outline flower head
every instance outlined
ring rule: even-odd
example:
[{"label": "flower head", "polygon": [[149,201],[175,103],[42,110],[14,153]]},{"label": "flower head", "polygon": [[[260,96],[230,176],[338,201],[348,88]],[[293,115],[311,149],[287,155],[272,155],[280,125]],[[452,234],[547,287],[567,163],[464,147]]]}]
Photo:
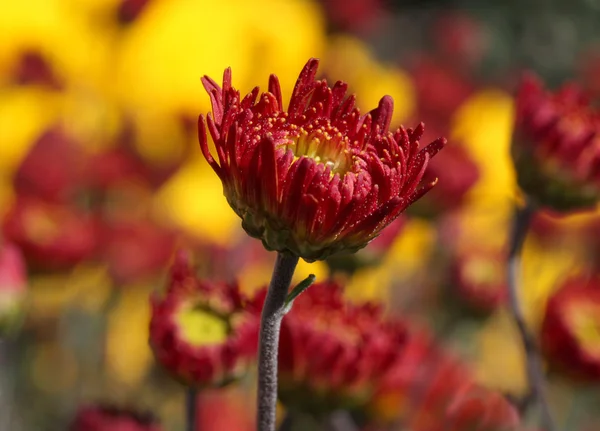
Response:
[{"label": "flower head", "polygon": [[68,269],[90,257],[95,253],[98,243],[96,221],[90,214],[66,205],[49,203],[35,198],[19,197],[6,215],[3,224],[3,231],[6,238],[20,247],[28,263],[38,269],[49,270]]},{"label": "flower head", "polygon": [[535,203],[560,211],[565,211],[588,208],[595,205],[600,195],[600,115],[594,111],[581,91],[574,86],[568,85],[555,93],[547,92],[537,78],[528,75],[524,78],[517,97],[516,124],[512,150],[519,185]]},{"label": "flower head", "polygon": [[172,270],[170,283],[164,296],[155,295],[152,299],[152,314],[150,326],[150,343],[157,361],[176,378],[189,385],[202,386],[218,386],[226,384],[241,376],[256,353],[258,338],[258,314],[254,313],[255,307],[245,307],[245,301],[235,284],[229,285],[199,280],[195,277],[185,256],[181,253],[177,258]]},{"label": "flower head", "polygon": [[112,406],[86,406],[79,410],[69,430],[76,431],[161,431],[162,427],[158,423],[150,414],[142,414],[128,410],[119,408]]},{"label": "flower head", "polygon": [[126,284],[145,279],[163,270],[172,256],[172,251],[175,244],[175,233],[162,225],[148,220],[123,220],[107,221],[103,227],[103,233],[100,246],[103,261],[107,264],[110,274],[118,284]]},{"label": "flower head", "polygon": [[279,354],[280,398],[286,405],[299,407],[315,414],[321,414],[340,408],[353,408],[365,403],[371,396],[381,377],[390,369],[401,353],[404,337],[404,327],[396,322],[387,322],[383,320],[381,309],[370,304],[360,305],[350,304],[343,299],[341,286],[330,283],[317,283],[296,299],[292,309],[283,320]]},{"label": "flower head", "polygon": [[474,312],[486,315],[494,311],[506,301],[505,255],[496,250],[484,249],[469,249],[457,255],[452,264],[453,280],[454,286],[453,293],[458,295],[463,303]]},{"label": "flower head", "polygon": [[[315,80],[319,60],[311,59],[301,71],[286,112],[283,107],[280,85],[276,76],[272,75],[269,81],[269,91],[258,97],[258,87],[241,100],[239,91],[231,86],[231,69],[225,70],[222,87],[206,76],[202,81],[211,98],[213,113],[199,119],[199,138],[203,154],[222,181],[225,195],[232,208],[242,219],[242,225],[248,234],[261,240],[267,249],[292,253],[308,261],[320,260],[341,251],[355,251],[365,246],[410,205],[428,191],[436,182],[421,184],[429,161],[446,143],[441,138],[421,149],[419,141],[424,131],[423,123],[412,129],[400,128],[393,133],[389,128],[393,107],[393,100],[388,96],[382,98],[378,107],[365,115],[360,115],[353,96],[346,97],[346,84],[339,81],[331,88],[325,80]],[[216,161],[209,151],[206,125],[215,143],[217,155]]]},{"label": "flower head", "polygon": [[578,380],[600,382],[600,286],[597,280],[587,280],[578,278],[569,280],[548,302],[542,326],[541,342],[543,351],[555,369]]}]

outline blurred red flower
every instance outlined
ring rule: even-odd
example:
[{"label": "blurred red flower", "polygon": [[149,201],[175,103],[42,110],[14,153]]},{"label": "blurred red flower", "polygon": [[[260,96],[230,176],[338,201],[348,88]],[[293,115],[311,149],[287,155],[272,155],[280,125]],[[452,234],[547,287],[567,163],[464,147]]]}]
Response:
[{"label": "blurred red flower", "polygon": [[87,163],[86,153],[80,145],[59,126],[54,126],[43,133],[35,142],[16,172],[14,180],[14,187],[17,194],[37,197],[52,202],[66,202],[74,199],[84,186]]},{"label": "blurred red flower", "polygon": [[149,220],[137,220],[125,220],[107,221],[101,229],[100,244],[100,254],[103,260],[108,266],[110,273],[117,283],[126,284],[134,282],[159,273],[165,268],[172,256],[176,238],[175,232]]},{"label": "blurred red flower", "polygon": [[71,431],[162,431],[162,427],[158,423],[150,414],[142,414],[128,410],[118,408],[111,406],[92,406],[81,407],[69,429]]},{"label": "blurred red flower", "polygon": [[405,334],[405,327],[398,322],[384,320],[381,308],[371,304],[355,305],[344,300],[341,286],[331,283],[317,283],[297,298],[292,309],[283,320],[281,332],[279,358],[280,399],[286,406],[317,414],[323,414],[341,408],[353,408],[366,403],[371,397],[380,380],[397,361],[401,355]]},{"label": "blurred red flower", "polygon": [[216,146],[218,161],[214,159],[209,150],[204,117],[199,118],[199,139],[204,156],[223,182],[224,193],[233,209],[242,219],[242,225],[249,235],[261,239],[266,249],[289,252],[310,262],[324,258],[341,251],[355,251],[363,247],[404,211],[407,207],[427,192],[435,183],[422,181],[430,160],[445,144],[443,137],[421,149],[419,141],[425,129],[421,123],[415,130],[400,128],[393,134],[389,129],[393,107],[392,97],[383,96],[377,108],[362,116],[356,107],[354,95],[345,99],[347,85],[338,81],[331,89],[325,80],[315,80],[319,60],[311,59],[303,69],[293,91],[288,110],[284,111],[279,81],[273,74],[269,81],[269,91],[258,97],[258,86],[241,101],[239,92],[231,86],[231,69],[225,70],[222,88],[210,78],[204,76],[203,83],[211,98],[213,113],[208,115],[206,123]]},{"label": "blurred red flower", "polygon": [[[403,347],[403,354],[381,382],[375,395],[369,404],[368,409],[374,421],[393,422],[404,424],[411,430],[420,431],[431,431],[462,430],[461,426],[475,426],[474,430],[487,430],[489,428],[477,428],[481,423],[490,426],[489,431],[504,430],[501,425],[518,423],[518,416],[515,410],[501,395],[487,390],[476,384],[468,366],[436,344],[431,335],[422,331],[410,330]],[[484,397],[481,404],[475,401],[479,397]],[[486,410],[488,401],[492,410]]]},{"label": "blurred red flower", "polygon": [[497,250],[483,249],[470,249],[457,254],[452,264],[452,281],[453,285],[452,294],[458,295],[459,299],[473,311],[484,314],[489,314],[505,303],[507,295],[506,272],[506,254]]},{"label": "blurred red flower", "polygon": [[47,270],[69,269],[76,264],[93,256],[98,247],[97,223],[91,215],[75,208],[60,204],[49,203],[38,199],[20,196],[6,214],[3,224],[3,231],[6,238],[18,246],[22,251],[27,261],[33,268]]},{"label": "blurred red flower", "polygon": [[535,203],[559,211],[565,211],[590,208],[595,205],[599,197],[600,165],[600,118],[598,112],[592,108],[586,96],[574,85],[566,85],[554,93],[545,90],[542,83],[533,75],[525,75],[517,95],[516,122],[512,150],[519,185]]},{"label": "blurred red flower", "polygon": [[210,386],[214,387],[226,384],[242,376],[250,362],[255,358],[258,340],[259,318],[258,309],[249,305],[235,284],[225,284],[199,280],[193,273],[187,257],[180,252],[172,268],[170,282],[164,295],[155,294],[151,299],[152,311],[150,326],[150,344],[158,362],[177,379],[186,384],[202,387]]},{"label": "blurred red flower", "polygon": [[41,52],[31,49],[22,51],[13,70],[13,81],[18,85],[39,85],[48,88],[58,90],[62,89],[63,85],[60,78],[56,74],[50,62],[45,58]]},{"label": "blurred red flower", "polygon": [[548,301],[542,326],[541,341],[543,352],[554,369],[581,382],[600,382],[600,282],[596,279],[573,278],[566,282]]}]

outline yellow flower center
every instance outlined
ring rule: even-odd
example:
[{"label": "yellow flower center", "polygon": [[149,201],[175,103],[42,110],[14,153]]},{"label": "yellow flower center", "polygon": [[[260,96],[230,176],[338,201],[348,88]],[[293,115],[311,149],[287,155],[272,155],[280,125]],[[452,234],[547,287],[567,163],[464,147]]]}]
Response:
[{"label": "yellow flower center", "polygon": [[490,259],[478,258],[469,258],[464,266],[463,273],[466,281],[478,285],[491,285],[497,283],[501,278],[501,268],[497,262]]},{"label": "yellow flower center", "polygon": [[176,314],[176,320],[180,329],[182,337],[191,344],[195,346],[206,346],[220,344],[224,343],[227,339],[229,332],[229,325],[226,319],[209,310],[191,306],[192,307],[184,307]]},{"label": "yellow flower center", "polygon": [[352,158],[347,148],[347,140],[338,129],[330,125],[314,128],[310,125],[305,128],[291,128],[296,132],[287,137],[287,144],[283,144],[282,146],[293,151],[296,158],[299,158],[303,156],[311,158],[317,163],[321,163],[330,168],[332,174],[338,173],[342,176],[351,169]]},{"label": "yellow flower center", "polygon": [[600,358],[600,306],[596,304],[583,304],[579,303],[572,306],[568,311],[568,320],[572,326],[573,332],[577,340],[582,347],[591,354]]}]

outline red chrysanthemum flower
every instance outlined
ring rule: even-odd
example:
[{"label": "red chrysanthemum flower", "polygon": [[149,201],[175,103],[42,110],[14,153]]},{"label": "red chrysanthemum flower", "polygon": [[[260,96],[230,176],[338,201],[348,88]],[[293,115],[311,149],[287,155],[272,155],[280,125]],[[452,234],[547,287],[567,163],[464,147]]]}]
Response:
[{"label": "red chrysanthemum flower", "polygon": [[158,422],[152,415],[138,413],[130,410],[122,409],[112,406],[88,406],[80,409],[69,429],[71,431],[162,431],[162,427],[158,423]]},{"label": "red chrysanthemum flower", "polygon": [[269,91],[258,97],[258,86],[243,99],[231,83],[231,69],[225,70],[222,88],[206,75],[202,81],[211,98],[213,113],[208,115],[206,122],[216,147],[218,161],[210,154],[204,116],[199,117],[199,138],[203,154],[222,181],[225,195],[232,208],[242,219],[242,225],[249,235],[261,239],[267,249],[291,253],[311,262],[344,250],[355,251],[365,246],[411,204],[428,191],[436,182],[422,183],[430,159],[444,146],[445,140],[441,138],[421,149],[419,141],[424,131],[423,123],[413,129],[400,128],[393,133],[389,129],[394,102],[388,95],[382,98],[378,107],[365,115],[360,115],[353,96],[345,97],[347,85],[339,81],[331,88],[325,80],[315,80],[319,60],[311,59],[303,69],[294,89],[288,109],[284,111],[279,81],[275,75],[270,76]]},{"label": "red chrysanthemum flower", "polygon": [[150,343],[157,361],[176,378],[188,385],[201,386],[218,386],[226,384],[243,375],[248,365],[255,358],[257,346],[259,322],[255,307],[245,307],[246,303],[236,284],[224,284],[198,280],[192,272],[186,257],[180,253],[177,257],[172,270],[170,284],[164,296],[155,295],[152,299],[152,314],[150,326]]},{"label": "red chrysanthemum flower", "polygon": [[543,352],[555,369],[580,381],[591,381],[600,382],[600,285],[597,280],[587,280],[578,278],[569,280],[562,288],[549,299],[542,327],[541,342]]},{"label": "red chrysanthemum flower", "polygon": [[81,146],[59,126],[55,126],[45,131],[35,142],[16,172],[14,180],[15,191],[20,195],[32,196],[54,202],[69,202],[76,198],[83,187],[85,171],[87,166],[87,155]]},{"label": "red chrysanthemum flower", "polygon": [[49,270],[67,269],[90,257],[95,253],[98,243],[96,221],[90,214],[65,205],[48,203],[38,199],[19,197],[6,215],[3,224],[3,232],[6,238],[18,246],[22,251],[29,264],[38,269]]},{"label": "red chrysanthemum flower", "polygon": [[279,395],[284,404],[317,414],[323,414],[339,408],[352,408],[368,402],[380,380],[400,356],[404,339],[404,326],[397,322],[384,321],[380,308],[371,304],[357,305],[346,302],[343,297],[341,286],[331,283],[317,283],[296,299],[292,309],[283,320],[281,332],[279,355]]},{"label": "red chrysanthemum flower", "polygon": [[595,205],[600,195],[600,117],[597,111],[593,110],[584,94],[573,85],[564,86],[560,91],[553,93],[547,92],[536,77],[528,75],[523,80],[517,97],[516,118],[516,126],[513,140],[512,151],[520,187],[527,193],[534,203],[561,211],[565,211],[589,208]]},{"label": "red chrysanthemum flower", "polygon": [[498,251],[486,249],[469,249],[456,256],[452,264],[452,280],[453,284],[452,295],[458,295],[462,303],[475,312],[483,314],[488,314],[494,311],[505,302],[507,292],[505,260],[505,254]]},{"label": "red chrysanthemum flower", "polygon": [[102,229],[101,250],[102,260],[107,264],[110,274],[118,284],[125,284],[132,283],[157,274],[165,268],[172,256],[176,238],[174,231],[149,220],[118,220],[106,222]]}]

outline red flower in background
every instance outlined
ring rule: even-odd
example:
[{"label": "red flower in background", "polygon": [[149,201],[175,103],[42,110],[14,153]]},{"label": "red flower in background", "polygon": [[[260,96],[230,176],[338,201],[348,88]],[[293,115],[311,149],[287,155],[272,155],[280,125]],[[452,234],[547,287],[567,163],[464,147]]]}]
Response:
[{"label": "red flower in background", "polygon": [[322,414],[341,408],[353,408],[368,402],[380,380],[398,360],[402,352],[405,335],[405,327],[397,322],[385,321],[380,308],[371,304],[357,305],[344,301],[341,286],[331,283],[317,283],[297,298],[292,309],[283,320],[280,339],[279,362],[279,397],[286,406],[318,414]]},{"label": "red flower in background", "polygon": [[88,406],[80,409],[68,431],[162,431],[162,427],[158,423],[150,414],[142,414],[125,409],[121,409],[111,406]]},{"label": "red flower in background", "polygon": [[67,269],[89,258],[95,253],[98,243],[97,224],[94,218],[89,214],[65,205],[49,203],[33,198],[19,197],[5,217],[3,225],[3,231],[6,238],[18,246],[22,251],[27,261],[35,268],[47,270]]},{"label": "red flower in background", "polygon": [[148,3],[150,3],[150,0],[121,0],[117,12],[117,16],[120,23],[124,24],[129,24],[136,20],[143,11],[148,7]]},{"label": "red flower in background", "polygon": [[421,182],[430,160],[445,144],[445,139],[439,139],[422,149],[419,142],[424,130],[422,123],[414,130],[401,128],[394,132],[389,131],[393,102],[389,96],[382,98],[377,108],[363,116],[356,107],[354,96],[345,98],[347,85],[339,81],[331,88],[325,80],[315,81],[318,64],[317,59],[311,59],[303,69],[294,89],[287,112],[284,108],[278,79],[273,74],[269,81],[269,91],[257,98],[259,90],[255,89],[242,100],[238,91],[231,86],[231,70],[225,70],[222,88],[210,78],[204,77],[202,81],[211,98],[213,113],[207,117],[207,125],[216,147],[218,158],[214,159],[209,150],[204,117],[199,118],[199,139],[204,156],[223,182],[224,193],[230,205],[242,219],[242,225],[249,235],[261,239],[266,249],[292,253],[308,261],[322,259],[341,251],[355,251],[363,247],[404,211],[407,207],[426,193],[435,184]]},{"label": "red flower in background", "polygon": [[[374,421],[400,423],[406,425],[407,429],[418,431],[437,431],[462,430],[461,426],[476,426],[464,429],[499,431],[506,424],[518,423],[518,416],[514,408],[499,394],[494,393],[476,384],[468,366],[438,346],[430,335],[424,332],[412,330],[408,332],[400,357],[381,381],[375,394],[366,409]],[[486,410],[485,405],[489,401],[494,410]],[[481,424],[485,424],[490,428],[476,428]],[[474,400],[482,400],[481,406]]]},{"label": "red flower in background", "polygon": [[549,299],[542,326],[541,341],[542,349],[552,366],[560,372],[582,382],[600,382],[600,285],[597,279],[588,280],[580,278],[576,278],[568,281]]},{"label": "red flower in background", "polygon": [[247,303],[235,284],[214,283],[197,279],[193,273],[187,258],[182,254],[178,254],[172,269],[170,283],[164,295],[154,295],[151,300],[152,314],[150,325],[150,344],[158,362],[176,378],[186,384],[203,387],[224,385],[242,376],[255,356],[257,348],[259,323],[257,310],[253,306],[246,307]]},{"label": "red flower in background", "polygon": [[537,204],[561,211],[584,209],[594,206],[598,200],[600,181],[600,118],[598,112],[592,108],[586,96],[573,85],[566,85],[555,93],[547,92],[540,81],[534,75],[526,75],[523,80],[517,97],[516,120],[512,149],[519,185]]},{"label": "red flower in background", "polygon": [[37,197],[52,202],[66,202],[74,199],[84,186],[84,176],[88,165],[86,154],[82,147],[58,125],[44,132],[36,141],[16,172],[14,180],[14,187],[17,194]]},{"label": "red flower in background", "polygon": [[366,33],[376,29],[376,24],[382,16],[384,11],[381,0],[324,0],[323,3],[329,19],[333,24],[341,29],[353,32]]},{"label": "red flower in background", "polygon": [[489,314],[505,303],[507,294],[506,271],[506,254],[496,250],[482,249],[471,249],[457,255],[452,264],[452,281],[453,285],[452,294],[458,295],[461,301],[475,312]]},{"label": "red flower in background", "polygon": [[427,120],[427,124],[433,123],[444,128],[448,125],[456,109],[474,93],[476,86],[471,79],[451,67],[443,61],[432,57],[422,56],[415,60],[413,65],[409,68],[415,88],[417,97],[417,115]]},{"label": "red flower in background", "polygon": [[409,209],[410,213],[428,218],[438,216],[443,213],[458,209],[466,200],[469,192],[479,179],[479,170],[477,165],[470,157],[466,150],[458,143],[452,142],[445,147],[443,152],[430,163],[428,171],[425,176],[425,180],[430,180],[436,178],[440,179],[438,185],[430,192]]},{"label": "red flower in background", "polygon": [[109,271],[118,284],[128,284],[162,272],[172,256],[176,238],[174,232],[160,225],[147,220],[137,220],[118,220],[114,222],[106,222],[102,230],[100,250],[103,262],[108,265]]},{"label": "red flower in background", "polygon": [[18,85],[38,85],[56,90],[62,89],[63,84],[53,69],[49,61],[44,57],[42,53],[36,50],[25,50],[19,57],[13,71],[13,81]]}]

